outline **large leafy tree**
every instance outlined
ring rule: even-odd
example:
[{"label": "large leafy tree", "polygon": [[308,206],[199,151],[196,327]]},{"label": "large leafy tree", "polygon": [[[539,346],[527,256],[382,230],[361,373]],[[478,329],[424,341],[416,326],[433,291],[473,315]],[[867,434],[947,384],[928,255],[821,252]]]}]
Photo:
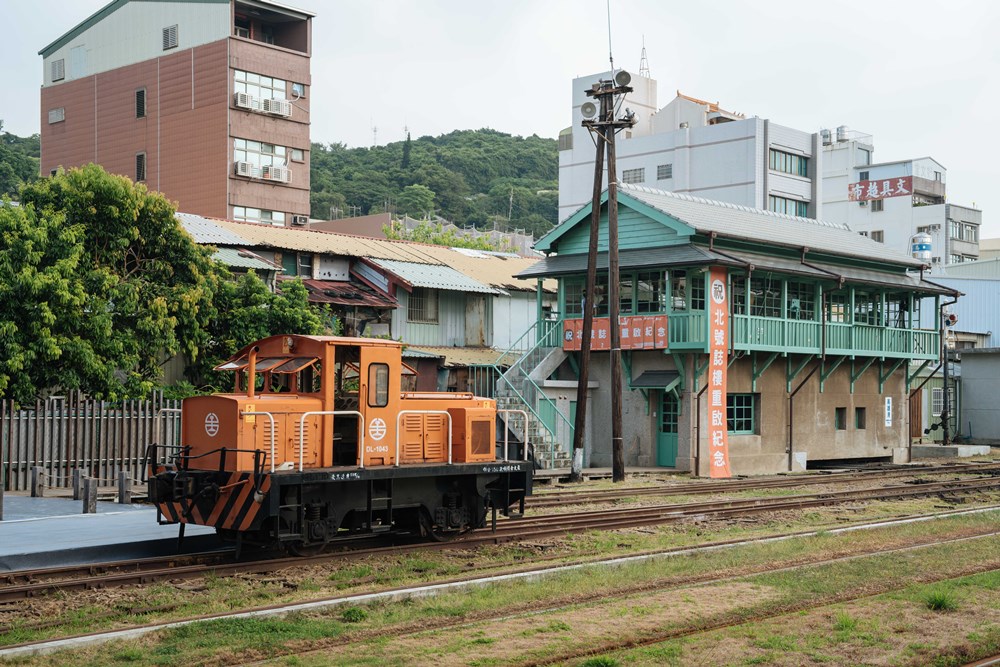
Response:
[{"label": "large leafy tree", "polygon": [[15,196],[21,185],[37,179],[39,167],[39,134],[24,138],[2,131],[3,123],[0,119],[0,195],[6,195]]},{"label": "large leafy tree", "polygon": [[0,217],[0,323],[0,394],[25,402],[48,389],[80,389],[96,397],[119,398],[147,395],[160,377],[160,363],[177,352],[195,361],[209,340],[207,325],[218,313],[212,301],[220,282],[219,268],[210,258],[211,251],[194,243],[175,218],[173,206],[162,196],[119,176],[111,175],[91,164],[21,188],[22,209],[3,205]]},{"label": "large leafy tree", "polygon": [[252,342],[271,335],[285,333],[314,334],[324,333],[327,329],[323,316],[328,314],[309,308],[308,293],[300,279],[283,282],[281,292],[277,294],[270,292],[265,284],[251,271],[238,279],[221,282],[215,296],[215,305],[224,315],[209,322],[209,343],[203,355],[189,367],[189,378],[198,386],[204,388],[226,389],[231,376],[213,372],[212,368]]}]

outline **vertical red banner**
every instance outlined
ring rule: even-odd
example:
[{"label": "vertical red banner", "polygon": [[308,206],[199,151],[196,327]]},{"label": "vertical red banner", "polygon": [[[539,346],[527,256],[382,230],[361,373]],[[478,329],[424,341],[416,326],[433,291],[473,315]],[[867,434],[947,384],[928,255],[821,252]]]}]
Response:
[{"label": "vertical red banner", "polygon": [[710,272],[709,301],[709,330],[708,401],[710,478],[731,478],[728,447],[727,416],[727,381],[729,330],[728,311],[727,276],[726,269],[719,267],[712,267]]},{"label": "vertical red banner", "polygon": [[667,335],[668,319],[666,315],[659,315],[654,318],[655,329],[654,334],[654,349],[664,349],[668,348],[668,337]]}]

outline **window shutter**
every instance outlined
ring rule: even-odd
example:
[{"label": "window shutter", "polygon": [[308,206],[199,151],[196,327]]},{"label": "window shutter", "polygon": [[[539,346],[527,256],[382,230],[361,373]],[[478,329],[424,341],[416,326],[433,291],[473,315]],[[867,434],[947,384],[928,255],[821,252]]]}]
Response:
[{"label": "window shutter", "polygon": [[65,121],[65,107],[60,107],[58,108],[50,109],[48,113],[48,120],[49,124],[53,124],[59,122]]},{"label": "window shutter", "polygon": [[162,39],[163,45],[163,50],[167,50],[178,46],[178,26],[177,24],[164,28],[163,29],[163,35]]},{"label": "window shutter", "polygon": [[146,115],[146,91],[143,87],[135,92],[135,114],[136,118],[144,118]]},{"label": "window shutter", "polygon": [[64,59],[59,59],[51,62],[51,78],[53,82],[65,79],[65,63]]},{"label": "window shutter", "polygon": [[146,153],[138,153],[136,156],[136,175],[135,182],[141,182],[146,180]]}]

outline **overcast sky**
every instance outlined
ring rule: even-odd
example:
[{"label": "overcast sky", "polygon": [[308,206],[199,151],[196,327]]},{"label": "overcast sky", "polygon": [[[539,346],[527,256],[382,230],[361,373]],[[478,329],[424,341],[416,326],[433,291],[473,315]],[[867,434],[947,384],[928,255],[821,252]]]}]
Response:
[{"label": "overcast sky", "polygon": [[[671,100],[676,89],[694,97],[719,102],[723,108],[808,132],[843,125],[874,136],[876,162],[930,156],[946,166],[948,201],[984,210],[984,236],[1000,236],[1000,189],[987,173],[989,161],[1000,158],[1000,129],[994,115],[1000,108],[1000,4],[988,1],[884,1],[821,3],[792,0],[681,2],[662,0],[611,0],[611,36],[616,65],[636,72],[644,37],[652,77],[659,81],[660,107]],[[487,127],[514,134],[553,137],[571,122],[571,79],[608,69],[607,0],[284,0],[286,4],[313,11],[312,141],[360,146],[402,140],[407,126],[414,137]],[[4,97],[0,110],[5,129],[21,136],[39,131],[40,49],[108,3],[104,0],[1,0],[10,26],[1,43]]]}]

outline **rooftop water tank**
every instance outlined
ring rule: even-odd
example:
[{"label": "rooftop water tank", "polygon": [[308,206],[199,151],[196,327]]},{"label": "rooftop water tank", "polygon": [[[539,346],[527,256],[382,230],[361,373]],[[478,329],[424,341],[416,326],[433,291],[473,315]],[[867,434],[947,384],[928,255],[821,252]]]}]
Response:
[{"label": "rooftop water tank", "polygon": [[932,250],[932,237],[926,233],[919,233],[911,237],[911,254],[913,258],[924,262],[928,264],[931,262]]},{"label": "rooftop water tank", "polygon": [[836,132],[837,142],[845,142],[849,140],[849,129],[847,125],[842,125],[837,128]]}]

